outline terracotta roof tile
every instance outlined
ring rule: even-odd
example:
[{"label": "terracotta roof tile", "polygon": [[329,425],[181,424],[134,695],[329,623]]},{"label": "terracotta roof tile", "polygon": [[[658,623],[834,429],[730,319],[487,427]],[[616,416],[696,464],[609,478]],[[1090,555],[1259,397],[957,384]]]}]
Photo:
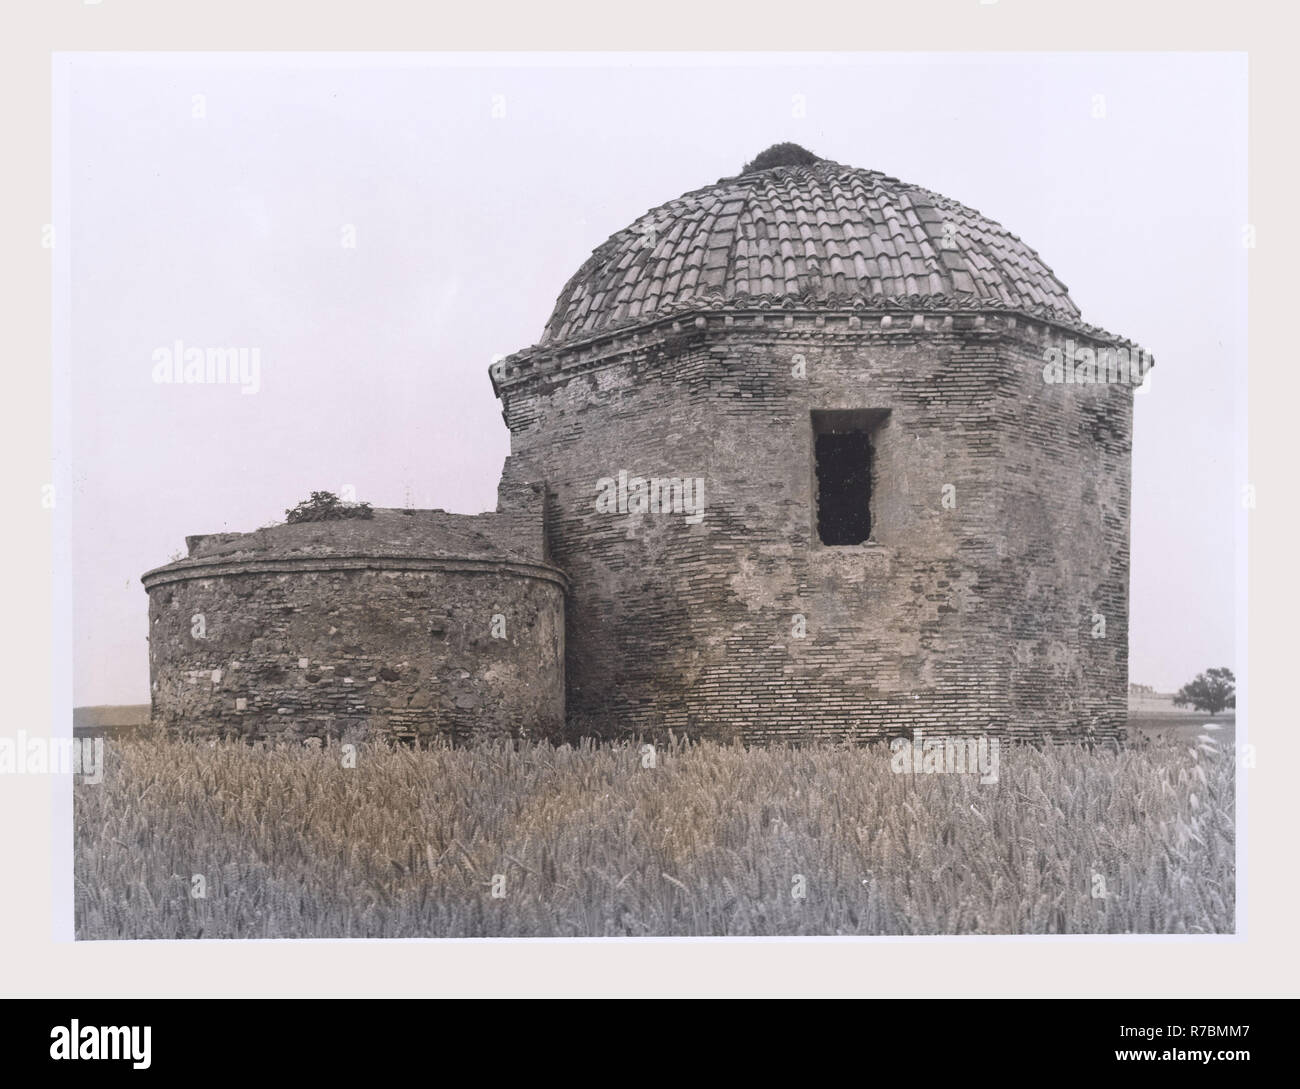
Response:
[{"label": "terracotta roof tile", "polygon": [[822,161],[810,166],[779,167],[721,181],[655,208],[599,247],[566,286],[544,331],[543,343],[555,343],[596,333],[622,320],[669,307],[689,306],[693,299],[727,302],[741,296],[799,296],[802,305],[822,297],[868,302],[915,296],[965,296],[1056,314],[1069,321],[1080,316],[1065,288],[1028,246],[975,211],[945,197],[875,172]]}]

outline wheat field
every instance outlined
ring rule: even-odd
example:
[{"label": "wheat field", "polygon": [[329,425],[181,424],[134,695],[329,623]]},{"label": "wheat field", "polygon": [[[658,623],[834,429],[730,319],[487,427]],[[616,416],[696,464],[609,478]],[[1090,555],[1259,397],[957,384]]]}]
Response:
[{"label": "wheat field", "polygon": [[565,746],[489,744],[421,749],[360,744],[349,768],[340,744],[275,746],[151,740],[107,741],[104,781],[74,786],[76,930],[79,939],[187,938],[1158,933],[1225,933],[1234,930],[1234,758],[1207,735],[1190,743],[1159,740],[1122,749],[1006,747],[998,783],[982,784],[973,775],[895,775],[887,746],[750,750],[674,740],[646,767],[639,744]]}]

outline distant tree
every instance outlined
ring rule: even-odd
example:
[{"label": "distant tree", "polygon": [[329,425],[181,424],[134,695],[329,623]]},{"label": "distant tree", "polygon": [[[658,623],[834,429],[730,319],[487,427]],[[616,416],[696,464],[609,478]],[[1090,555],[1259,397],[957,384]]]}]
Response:
[{"label": "distant tree", "polygon": [[1181,707],[1190,705],[1195,709],[1214,715],[1227,708],[1235,708],[1235,678],[1233,672],[1226,667],[1208,669],[1200,674],[1192,681],[1184,685],[1174,697],[1174,705]]},{"label": "distant tree", "polygon": [[346,519],[353,518],[368,519],[373,517],[373,511],[369,503],[344,503],[333,493],[326,491],[313,491],[309,499],[301,502],[285,512],[287,523],[303,523]]}]

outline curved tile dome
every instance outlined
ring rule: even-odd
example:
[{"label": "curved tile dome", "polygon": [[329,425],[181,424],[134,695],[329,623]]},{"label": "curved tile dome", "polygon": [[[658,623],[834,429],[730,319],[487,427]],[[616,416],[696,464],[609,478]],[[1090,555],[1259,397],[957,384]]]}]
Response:
[{"label": "curved tile dome", "polygon": [[1080,314],[1064,286],[1034,251],[995,222],[949,198],[874,171],[842,166],[790,145],[766,151],[740,175],[688,193],[646,213],[598,247],[562,291],[540,342],[555,344],[698,305],[794,302],[815,308],[908,299],[951,300],[953,305],[1048,312],[1076,322]]}]

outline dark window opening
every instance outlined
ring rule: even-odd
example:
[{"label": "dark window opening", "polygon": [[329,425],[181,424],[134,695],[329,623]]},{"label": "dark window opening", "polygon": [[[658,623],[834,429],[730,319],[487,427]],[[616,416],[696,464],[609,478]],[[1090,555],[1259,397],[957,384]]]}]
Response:
[{"label": "dark window opening", "polygon": [[883,419],[883,413],[863,410],[813,412],[813,427],[815,442],[816,506],[817,533],[822,544],[832,546],[856,545],[870,541],[872,526],[871,515],[873,454],[872,432]]}]

